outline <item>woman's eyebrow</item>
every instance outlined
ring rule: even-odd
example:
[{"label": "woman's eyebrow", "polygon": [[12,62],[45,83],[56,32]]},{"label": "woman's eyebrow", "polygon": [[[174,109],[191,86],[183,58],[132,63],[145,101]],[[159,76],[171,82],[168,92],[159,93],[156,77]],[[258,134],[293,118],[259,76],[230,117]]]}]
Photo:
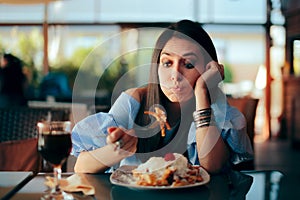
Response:
[{"label": "woman's eyebrow", "polygon": [[[183,59],[186,59],[191,60],[189,59],[196,60],[200,60],[202,59],[201,56],[200,57],[197,53],[190,51],[192,52],[187,52],[182,55],[179,56]],[[164,56],[166,56],[166,58],[170,57],[174,54],[177,55],[179,55],[172,52],[162,51],[160,57],[160,59],[164,58],[165,60]]]},{"label": "woman's eyebrow", "polygon": [[193,56],[197,58],[198,57],[197,54],[196,54],[193,52],[189,52],[182,55],[183,56]]},{"label": "woman's eyebrow", "polygon": [[[197,58],[197,54],[193,52],[186,52],[188,53],[184,53],[182,56],[182,57],[187,56],[193,56]],[[167,51],[163,51],[162,50],[161,55],[165,55],[169,56],[173,54],[174,53],[165,52]]]},{"label": "woman's eyebrow", "polygon": [[171,55],[171,54],[165,51],[163,51],[162,50],[161,55],[169,55],[167,56]]}]

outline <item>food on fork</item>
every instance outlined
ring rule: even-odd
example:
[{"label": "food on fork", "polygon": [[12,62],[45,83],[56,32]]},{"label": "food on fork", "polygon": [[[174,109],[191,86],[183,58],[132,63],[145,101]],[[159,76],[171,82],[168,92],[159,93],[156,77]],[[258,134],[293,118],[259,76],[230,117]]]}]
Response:
[{"label": "food on fork", "polygon": [[161,132],[162,137],[166,136],[165,135],[165,128],[167,128],[167,130],[170,130],[171,128],[168,122],[167,121],[166,113],[161,109],[159,107],[155,107],[155,112],[149,111],[145,111],[144,114],[148,114],[154,116],[157,121],[158,123],[159,121]]},{"label": "food on fork", "polygon": [[136,185],[147,186],[180,186],[192,184],[204,181],[200,173],[200,166],[193,166],[189,164],[187,160],[183,155],[176,153],[169,153],[162,157],[152,157],[146,162],[138,166],[136,169],[132,170],[133,176],[136,180]]}]

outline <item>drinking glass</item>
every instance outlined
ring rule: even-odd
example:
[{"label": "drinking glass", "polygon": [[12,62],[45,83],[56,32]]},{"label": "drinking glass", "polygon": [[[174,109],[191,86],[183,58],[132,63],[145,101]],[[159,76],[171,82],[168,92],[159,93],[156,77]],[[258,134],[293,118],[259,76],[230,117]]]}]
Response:
[{"label": "drinking glass", "polygon": [[61,171],[62,173],[61,167],[68,157],[70,153],[72,147],[71,134],[71,121],[46,121],[44,122],[38,122],[37,126],[38,134],[38,150],[44,159],[50,163],[53,167],[54,179],[54,186],[49,193],[45,194],[41,199],[73,199],[71,195],[66,193],[61,190],[59,185],[61,177]]}]

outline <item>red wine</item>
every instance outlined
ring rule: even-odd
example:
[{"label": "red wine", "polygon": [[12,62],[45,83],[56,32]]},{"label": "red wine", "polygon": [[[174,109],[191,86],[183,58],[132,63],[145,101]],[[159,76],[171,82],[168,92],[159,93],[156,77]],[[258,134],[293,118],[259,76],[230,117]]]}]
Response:
[{"label": "red wine", "polygon": [[54,165],[61,165],[68,157],[70,153],[72,146],[71,136],[70,133],[64,132],[66,133],[60,133],[52,134],[46,133],[48,134],[40,134],[39,136],[38,149],[43,158],[49,162]]}]

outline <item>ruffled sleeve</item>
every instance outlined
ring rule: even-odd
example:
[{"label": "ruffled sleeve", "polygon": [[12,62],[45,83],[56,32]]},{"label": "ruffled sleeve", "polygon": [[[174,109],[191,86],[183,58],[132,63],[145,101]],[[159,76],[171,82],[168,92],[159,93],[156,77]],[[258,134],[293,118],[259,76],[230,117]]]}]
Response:
[{"label": "ruffled sleeve", "polygon": [[[254,156],[253,155],[253,151],[250,140],[246,132],[246,122],[245,118],[241,112],[235,108],[230,106],[226,101],[224,103],[214,104],[212,106],[213,111],[217,127],[218,127],[221,132],[221,135],[226,144],[229,146],[231,154],[230,161],[233,164],[237,164],[246,161],[253,160]],[[192,123],[189,133],[187,150],[191,164],[201,164],[199,162],[198,155],[196,147],[196,131],[194,123]]]},{"label": "ruffled sleeve", "polygon": [[72,139],[73,147],[70,155],[78,156],[80,152],[93,150],[106,145],[107,128],[112,126],[116,126],[121,127],[128,129],[132,128],[132,127],[140,105],[134,98],[127,94],[123,92],[120,96],[116,101],[108,113],[100,112],[89,116],[77,123],[74,127],[72,131]]},{"label": "ruffled sleeve", "polygon": [[228,106],[229,113],[231,113],[222,131],[222,136],[230,148],[231,152],[231,160],[230,160],[232,164],[236,164],[254,159],[253,150],[251,143],[246,131],[246,121],[244,116],[236,108]]}]

